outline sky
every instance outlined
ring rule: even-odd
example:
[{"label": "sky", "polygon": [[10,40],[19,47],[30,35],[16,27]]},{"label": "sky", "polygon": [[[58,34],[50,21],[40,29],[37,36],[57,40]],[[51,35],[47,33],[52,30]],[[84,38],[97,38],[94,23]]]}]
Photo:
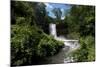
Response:
[{"label": "sky", "polygon": [[62,15],[61,19],[64,19],[65,18],[65,14],[64,10],[68,10],[72,7],[70,5],[64,4],[52,3],[44,3],[46,6],[47,13],[48,12],[50,13],[48,15],[53,18],[57,18],[56,17],[52,12],[53,9],[56,8],[60,8],[61,12],[62,10]]}]

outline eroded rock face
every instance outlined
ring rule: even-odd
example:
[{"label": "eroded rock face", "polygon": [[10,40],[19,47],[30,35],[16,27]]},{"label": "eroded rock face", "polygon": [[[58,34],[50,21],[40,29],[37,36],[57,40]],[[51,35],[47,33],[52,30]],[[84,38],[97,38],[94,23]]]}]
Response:
[{"label": "eroded rock face", "polygon": [[57,32],[57,36],[58,36],[62,35],[66,37],[67,32],[68,34],[67,28],[67,24],[63,23],[60,23],[56,25]]}]

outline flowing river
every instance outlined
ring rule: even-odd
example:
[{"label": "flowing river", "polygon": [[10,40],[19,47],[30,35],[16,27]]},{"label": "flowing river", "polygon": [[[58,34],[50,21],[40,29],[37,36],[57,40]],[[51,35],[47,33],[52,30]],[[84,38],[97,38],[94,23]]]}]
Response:
[{"label": "flowing river", "polygon": [[73,57],[67,56],[73,51],[74,51],[79,48],[79,45],[78,40],[70,40],[63,37],[64,36],[57,37],[56,28],[56,24],[51,23],[49,26],[50,30],[50,34],[53,36],[54,36],[55,39],[59,41],[63,41],[64,43],[64,48],[62,48],[62,49],[57,55],[50,57],[48,57],[48,61],[53,64],[54,62],[55,64],[58,63],[56,64],[61,63],[65,63],[74,62],[74,61]]},{"label": "flowing river", "polygon": [[64,47],[61,49],[59,53],[53,56],[49,57],[47,57],[45,61],[41,62],[41,64],[54,64],[67,63],[74,62],[74,61],[73,57],[69,56],[69,54],[73,51],[74,51],[79,48],[79,45],[78,40],[74,40],[70,39],[70,40],[65,38],[62,36],[58,37],[56,31],[56,24],[51,24],[49,25],[50,31],[50,33],[56,40],[61,41],[64,43]]}]

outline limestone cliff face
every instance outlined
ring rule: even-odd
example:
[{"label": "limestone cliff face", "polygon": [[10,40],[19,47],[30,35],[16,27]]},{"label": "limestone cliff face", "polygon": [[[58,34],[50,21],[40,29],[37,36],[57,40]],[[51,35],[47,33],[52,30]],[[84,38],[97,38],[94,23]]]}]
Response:
[{"label": "limestone cliff face", "polygon": [[58,37],[59,36],[61,35],[66,36],[68,31],[67,30],[67,24],[63,23],[60,23],[56,25],[57,33]]}]

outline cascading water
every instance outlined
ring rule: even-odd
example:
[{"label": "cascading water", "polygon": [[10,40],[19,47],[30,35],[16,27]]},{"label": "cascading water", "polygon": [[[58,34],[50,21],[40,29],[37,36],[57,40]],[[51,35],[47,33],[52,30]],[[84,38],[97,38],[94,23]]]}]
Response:
[{"label": "cascading water", "polygon": [[59,41],[63,41],[65,46],[64,47],[60,53],[59,51],[59,54],[53,57],[51,57],[52,63],[63,63],[74,62],[73,57],[66,57],[68,58],[64,57],[65,54],[65,56],[71,52],[72,51],[80,47],[79,46],[78,40],[71,40],[64,38],[66,37],[61,36],[57,37],[56,28],[56,24],[51,23],[49,26],[50,30],[50,34],[57,40]]},{"label": "cascading water", "polygon": [[54,36],[55,39],[57,37],[56,30],[56,24],[51,23],[49,26],[50,33],[53,37]]},{"label": "cascading water", "polygon": [[[70,49],[72,47],[73,48],[77,46],[78,42],[78,40],[71,40],[67,39],[63,36],[61,36],[57,37],[56,28],[56,24],[51,23],[49,26],[50,30],[50,34],[57,40],[62,41],[64,42],[65,46],[70,46]],[[70,44],[70,42],[71,42],[71,43]]]}]

